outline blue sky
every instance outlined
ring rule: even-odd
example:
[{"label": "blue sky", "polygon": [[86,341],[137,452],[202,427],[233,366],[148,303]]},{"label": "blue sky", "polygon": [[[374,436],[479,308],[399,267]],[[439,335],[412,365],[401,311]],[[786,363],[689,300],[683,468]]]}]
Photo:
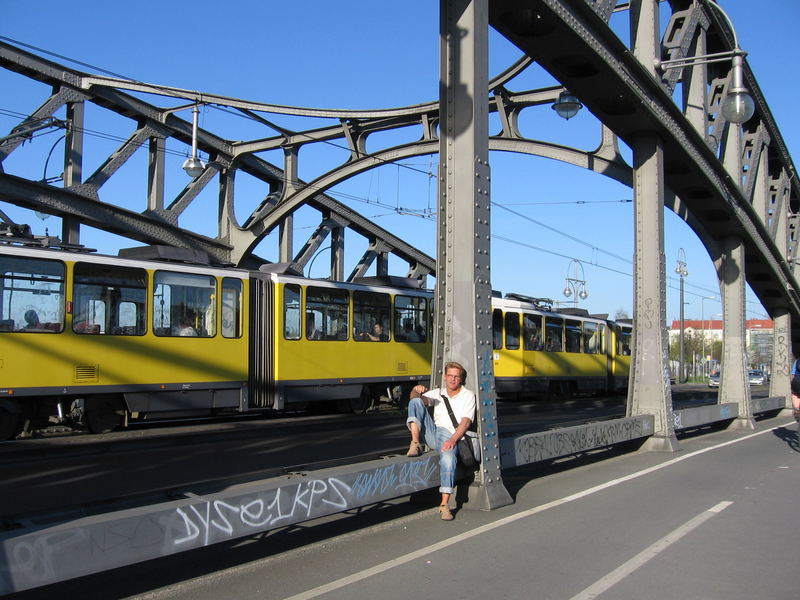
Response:
[{"label": "blue sky", "polygon": [[[27,1],[0,0],[0,35],[134,79],[275,104],[330,108],[385,108],[433,101],[438,93],[438,1],[407,0],[401,4],[360,0],[287,2],[244,0],[222,9],[220,3],[200,0],[190,3],[142,1],[135,5],[87,0],[69,5],[48,0],[37,3],[35,13]],[[572,258],[581,260],[589,298],[578,305],[597,313],[632,312],[633,207],[631,190],[601,176],[546,159],[500,153],[492,153],[493,288],[566,301],[562,294]],[[794,155],[800,124],[792,98],[797,84],[785,82],[785,65],[798,57],[795,28],[800,16],[800,3],[790,0],[751,1],[729,0],[720,3],[730,16],[790,152]],[[435,157],[421,157],[359,175],[327,193],[435,256],[435,221],[424,216],[435,206]],[[666,210],[667,320],[679,317],[678,280],[674,273],[680,247],[685,251],[689,274],[686,280],[686,318],[710,318],[722,311],[718,300],[700,298],[719,295],[713,265],[693,232]],[[545,106],[523,112],[522,131],[530,137],[586,149],[597,147],[600,126],[588,110],[565,122]],[[46,99],[48,88],[15,74],[0,70],[0,136]],[[39,136],[15,152],[4,164],[7,172],[35,179],[60,173],[59,131]],[[99,110],[87,110],[85,177],[131,132],[132,123]],[[141,151],[100,190],[102,199],[140,212],[145,207],[146,151]],[[211,108],[201,113],[201,125],[232,140],[272,136],[269,129]],[[212,184],[181,218],[182,226],[215,236],[216,190]],[[340,163],[345,154],[341,146],[319,145],[301,153],[300,177],[309,180]],[[189,148],[173,140],[168,145],[167,198],[177,193],[187,181],[179,167]],[[242,221],[264,196],[263,187],[243,176],[237,179],[236,215]],[[519,52],[495,32],[490,33],[490,77],[517,60]],[[55,218],[40,220],[28,211],[0,203],[0,208],[17,221],[30,223],[36,233],[60,233],[60,222]],[[86,228],[81,241],[106,253],[134,243]],[[535,67],[508,87],[516,91],[557,84],[548,74]],[[318,222],[318,214],[308,208],[298,212],[297,248]],[[377,147],[415,138],[418,132],[399,132],[369,139]],[[298,129],[326,125],[330,122],[272,117],[277,123]],[[266,239],[257,254],[273,261],[278,257],[275,239]],[[364,240],[347,238],[349,261],[357,261]],[[747,318],[762,318],[766,313],[750,292]],[[313,276],[323,276],[328,259],[323,252],[313,266]],[[264,153],[263,158],[281,165],[281,155]],[[82,71],[93,69],[50,57]],[[403,274],[405,265],[390,263],[396,273]],[[169,104],[167,100],[145,97],[149,102]],[[627,21],[627,17],[614,17],[617,27]],[[50,162],[46,155],[55,144]]]}]

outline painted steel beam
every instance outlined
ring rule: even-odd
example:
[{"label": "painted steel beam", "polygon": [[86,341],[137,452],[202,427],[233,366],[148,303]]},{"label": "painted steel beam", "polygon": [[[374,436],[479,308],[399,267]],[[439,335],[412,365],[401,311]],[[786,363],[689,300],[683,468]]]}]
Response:
[{"label": "painted steel beam", "polygon": [[500,468],[492,342],[492,322],[490,264],[491,237],[490,218],[491,209],[488,131],[488,103],[484,101],[484,91],[488,84],[488,8],[485,0],[440,0],[440,126],[438,182],[436,299],[431,383],[432,387],[444,387],[444,365],[451,360],[461,363],[467,372],[466,385],[476,393],[478,430],[482,453],[481,469],[469,497],[478,496],[480,505],[489,510],[512,503],[511,498],[503,483]]},{"label": "painted steel beam", "polygon": [[225,261],[230,252],[230,247],[222,242],[193,233],[166,222],[157,216],[133,212],[109,205],[74,191],[54,187],[6,174],[0,174],[0,199],[16,205],[51,214],[78,218],[82,223],[146,243],[151,244],[166,243],[171,245],[202,250],[218,260]]},{"label": "painted steel beam", "polygon": [[[767,310],[788,306],[793,315],[800,315],[800,297],[794,277],[780,252],[747,199],[702,137],[687,120],[657,79],[639,62],[587,3],[580,0],[490,0],[490,24],[552,74],[572,92],[607,126],[630,145],[641,132],[650,131],[664,140],[665,170],[666,184],[701,224],[705,233],[717,240],[733,234],[743,235],[748,253],[758,257],[758,263],[748,264],[748,280]],[[767,105],[758,103],[759,117],[765,120],[770,137],[777,145],[779,160],[789,160],[781,151],[780,134],[769,119]],[[795,344],[800,344],[800,330],[792,325]]]}]

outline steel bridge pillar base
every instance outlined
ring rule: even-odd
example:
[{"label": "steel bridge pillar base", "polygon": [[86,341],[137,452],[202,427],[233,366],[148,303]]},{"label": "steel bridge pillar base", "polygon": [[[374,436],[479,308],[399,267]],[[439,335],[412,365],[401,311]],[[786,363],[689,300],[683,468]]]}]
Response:
[{"label": "steel bridge pillar base", "polygon": [[752,417],[740,417],[733,420],[730,424],[727,429],[732,430],[753,430],[757,429],[755,421]]},{"label": "steel bridge pillar base", "polygon": [[504,485],[501,481],[485,484],[476,481],[471,484],[469,488],[469,497],[467,502],[463,504],[463,508],[467,509],[476,510],[489,511],[509,505],[514,502]]},{"label": "steel bridge pillar base", "polygon": [[668,436],[658,435],[650,436],[641,447],[641,450],[655,452],[678,452],[681,448],[676,436],[673,434]]}]

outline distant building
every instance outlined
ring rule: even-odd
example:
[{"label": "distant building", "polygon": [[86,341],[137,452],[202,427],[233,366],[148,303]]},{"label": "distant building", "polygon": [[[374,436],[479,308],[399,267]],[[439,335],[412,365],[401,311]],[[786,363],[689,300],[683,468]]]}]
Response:
[{"label": "distant building", "polygon": [[[771,361],[773,352],[774,322],[769,319],[750,319],[745,322],[746,347],[751,363],[768,365]],[[700,320],[684,319],[684,335],[691,335],[695,332],[699,335],[703,336],[708,347],[716,341],[721,341],[723,336],[723,321],[711,319]],[[678,340],[680,333],[680,320],[674,320],[669,328],[668,335],[670,344]]]}]

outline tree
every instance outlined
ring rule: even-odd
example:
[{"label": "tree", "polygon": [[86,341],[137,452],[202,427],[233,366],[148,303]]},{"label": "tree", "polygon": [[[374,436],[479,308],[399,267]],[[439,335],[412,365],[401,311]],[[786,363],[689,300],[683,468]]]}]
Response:
[{"label": "tree", "polygon": [[[703,337],[702,332],[698,331],[684,332],[684,358],[685,362],[690,363],[693,355],[702,356],[703,348]],[[669,356],[671,360],[680,361],[680,338],[676,336],[669,349]]]},{"label": "tree", "polygon": [[624,308],[620,308],[615,312],[614,319],[617,320],[624,319],[628,319],[630,318],[628,313]]}]

